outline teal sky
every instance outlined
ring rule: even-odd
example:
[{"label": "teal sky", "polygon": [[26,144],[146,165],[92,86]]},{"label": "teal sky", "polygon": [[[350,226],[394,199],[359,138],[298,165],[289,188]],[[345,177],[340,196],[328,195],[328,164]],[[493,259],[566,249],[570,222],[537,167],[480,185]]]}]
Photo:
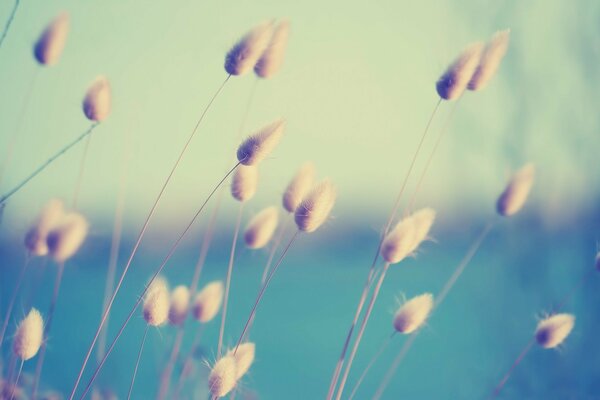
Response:
[{"label": "teal sky", "polygon": [[[469,93],[460,103],[427,178],[417,204],[465,213],[473,210],[489,212],[510,171],[530,160],[539,167],[533,201],[541,212],[559,222],[597,201],[600,184],[596,158],[600,144],[596,100],[600,55],[598,24],[600,4],[592,0],[567,4],[557,1],[424,1],[420,2],[276,1],[151,1],[23,1],[0,53],[0,83],[2,87],[0,141],[3,153],[12,134],[18,135],[14,156],[0,185],[5,191],[62,145],[84,131],[88,126],[79,104],[88,85],[99,73],[110,77],[115,101],[112,116],[96,130],[91,144],[79,206],[97,226],[112,221],[125,154],[129,154],[126,216],[137,225],[150,205],[205,104],[225,77],[223,66],[225,52],[248,29],[265,19],[284,16],[291,20],[292,34],[283,70],[272,79],[259,82],[243,134],[247,134],[280,116],[288,118],[287,134],[272,158],[262,165],[260,191],[249,207],[253,212],[276,201],[294,170],[305,160],[314,160],[321,177],[332,177],[341,192],[335,214],[338,219],[383,214],[389,207],[437,97],[433,83],[451,60],[469,42],[488,39],[497,29],[512,29],[510,48],[497,76],[483,92]],[[174,179],[158,215],[157,224],[178,226],[189,217],[234,156],[238,132],[255,77],[233,77],[208,115]],[[20,229],[49,197],[71,198],[83,147],[79,145],[13,198],[6,214],[8,223]],[[63,9],[71,13],[71,31],[63,57],[56,67],[39,68],[32,57],[32,45],[47,22]],[[452,105],[443,103],[416,168],[419,172]],[[32,94],[19,123],[28,87],[35,78]],[[0,16],[6,17],[12,5],[9,1],[0,4]]]}]

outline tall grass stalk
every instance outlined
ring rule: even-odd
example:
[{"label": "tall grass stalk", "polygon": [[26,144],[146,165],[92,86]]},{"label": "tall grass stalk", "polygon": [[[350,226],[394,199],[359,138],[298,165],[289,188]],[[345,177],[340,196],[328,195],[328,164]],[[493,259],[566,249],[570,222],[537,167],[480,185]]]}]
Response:
[{"label": "tall grass stalk", "polygon": [[7,328],[9,323],[13,308],[21,286],[23,282],[25,274],[28,269],[32,257],[28,251],[25,255],[24,262],[16,282],[14,286],[14,290],[9,302],[0,332],[0,349],[2,346],[3,342]]},{"label": "tall grass stalk", "polygon": [[72,201],[72,207],[75,211],[77,209],[78,201],[82,185],[86,162],[89,150],[91,140],[91,136],[88,136],[85,141],[82,157],[80,161],[76,180],[74,193]]},{"label": "tall grass stalk", "polygon": [[18,184],[13,188],[4,194],[0,199],[0,204],[5,202],[13,195],[17,192],[30,181],[34,178],[53,162],[86,137],[90,135],[98,124],[94,122],[87,130],[73,141],[68,144],[52,156],[45,162],[36,169],[27,177]]},{"label": "tall grass stalk", "polygon": [[228,75],[219,87],[204,109],[169,173],[158,194],[139,232],[135,243],[122,272],[118,282],[105,310],[83,361],[79,372],[69,396],[69,400],[73,399],[82,377],[94,347],[98,339],[101,330],[107,319],[115,299],[119,291],[133,259],[137,251],[146,232],[147,228],[166,189],[192,141],[195,136],[198,129],[206,114],[215,100],[221,92],[232,75]]},{"label": "tall grass stalk", "polygon": [[225,288],[225,292],[224,296],[219,335],[217,350],[217,358],[220,358],[222,354],[222,348],[228,305],[228,301],[235,256],[235,251],[237,246],[237,242],[240,230],[242,216],[243,214],[244,202],[240,202],[233,238],[230,253]]},{"label": "tall grass stalk", "polygon": [[348,331],[342,348],[341,353],[334,370],[327,396],[327,400],[332,400],[344,362],[347,351],[355,328],[357,324],[373,281],[376,270],[377,263],[383,242],[398,212],[403,194],[419,153],[426,138],[431,124],[442,102],[442,98],[439,98],[427,122],[416,149],[395,201],[387,221],[381,233],[380,239],[374,255],[373,260],[358,303],[352,322]]},{"label": "tall grass stalk", "polygon": [[159,389],[157,399],[161,400],[165,399],[169,389],[171,376],[176,362],[179,354],[185,331],[182,327],[178,327],[174,343],[166,365],[161,376]]},{"label": "tall grass stalk", "polygon": [[502,389],[505,385],[512,374],[514,370],[522,361],[532,348],[536,342],[535,338],[532,338],[519,354],[509,369],[495,388],[489,398],[490,399],[496,398],[499,394]]},{"label": "tall grass stalk", "polygon": [[134,384],[137,374],[141,358],[146,340],[148,331],[150,326],[149,324],[146,324],[142,338],[136,361],[135,367],[133,373],[131,381],[129,388],[127,399],[131,399],[131,396]]},{"label": "tall grass stalk", "polygon": [[[192,227],[194,223],[205,207],[208,202],[219,188],[225,181],[238,167],[241,163],[237,162],[217,184],[212,190],[202,204],[184,230],[176,240],[170,249],[167,255],[154,273],[149,282],[142,292],[123,323],[114,339],[111,343],[106,353],[95,370],[83,393],[79,399],[83,399],[88,392],[107,359],[132,317],[147,291],[149,286],[153,283],[156,278],[162,271],[172,256],[184,237]],[[80,380],[83,373],[83,367],[79,375],[78,380]],[[114,292],[109,305],[114,301],[115,296]],[[77,384],[71,395],[71,400],[74,396]],[[91,352],[89,352],[87,358]]]},{"label": "tall grass stalk", "polygon": [[20,3],[20,0],[15,0],[14,5],[8,18],[5,24],[4,28],[0,37],[0,47],[1,47],[7,35],[15,16]]},{"label": "tall grass stalk", "polygon": [[178,399],[185,380],[191,373],[192,363],[193,358],[196,351],[199,345],[201,337],[204,324],[200,324],[198,328],[195,330],[195,334],[191,345],[190,350],[184,360],[174,392],[173,397],[174,400]]},{"label": "tall grass stalk", "polygon": [[16,390],[18,386],[22,372],[25,359],[21,359],[20,364],[16,378],[14,383],[12,387],[11,394],[9,398],[9,400],[13,400],[15,395]]}]

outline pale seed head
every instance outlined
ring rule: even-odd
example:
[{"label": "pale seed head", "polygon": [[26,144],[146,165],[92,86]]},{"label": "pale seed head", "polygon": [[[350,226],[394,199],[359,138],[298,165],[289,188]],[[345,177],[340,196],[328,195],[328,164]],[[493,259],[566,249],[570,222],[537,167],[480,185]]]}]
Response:
[{"label": "pale seed head", "polygon": [[515,214],[523,207],[529,195],[534,180],[535,170],[533,164],[527,164],[515,173],[505,189],[498,199],[496,207],[499,214],[503,216],[510,216]]},{"label": "pale seed head", "polygon": [[498,31],[487,44],[484,49],[479,63],[468,85],[468,89],[474,91],[483,89],[487,85],[498,69],[499,66],[507,51],[510,37],[510,30]]},{"label": "pale seed head", "polygon": [[18,325],[13,341],[13,353],[23,361],[30,359],[36,355],[42,343],[44,327],[42,317],[38,309],[32,308],[24,319]]},{"label": "pale seed head", "polygon": [[306,195],[297,208],[294,215],[296,224],[299,230],[305,232],[310,233],[316,230],[327,220],[334,205],[337,195],[336,190],[331,181],[325,180],[318,184]]},{"label": "pale seed head", "polygon": [[289,21],[285,20],[278,23],[275,27],[270,41],[268,46],[254,67],[254,70],[257,76],[261,78],[269,78],[275,74],[280,68],[283,62],[289,35]]},{"label": "pale seed head", "polygon": [[436,88],[439,95],[442,99],[448,100],[452,100],[460,97],[465,90],[475,71],[479,63],[483,48],[483,43],[478,42],[469,46],[460,54],[439,79],[436,84]]},{"label": "pale seed head", "polygon": [[225,71],[231,75],[243,75],[250,71],[255,65],[268,46],[273,30],[273,24],[270,22],[264,22],[254,28],[235,44],[226,55],[225,64]]},{"label": "pale seed head", "polygon": [[64,215],[64,204],[61,200],[55,199],[51,199],[43,208],[35,223],[30,228],[26,233],[24,242],[27,249],[31,255],[38,256],[43,256],[48,253],[47,236],[50,231],[61,221]]},{"label": "pale seed head", "polygon": [[67,12],[63,12],[54,18],[41,34],[34,47],[34,55],[36,59],[40,64],[50,66],[57,63],[64,49],[69,30],[69,15]]},{"label": "pale seed head", "polygon": [[254,216],[248,225],[244,234],[244,239],[246,244],[249,248],[256,249],[264,247],[272,238],[278,223],[278,211],[276,207],[273,206],[266,208]]},{"label": "pale seed head", "polygon": [[258,168],[255,166],[251,166],[239,165],[234,172],[232,180],[231,189],[232,196],[238,201],[243,202],[250,200],[256,193],[258,182]]},{"label": "pale seed head", "polygon": [[255,165],[264,160],[274,149],[280,141],[284,131],[285,125],[285,119],[278,119],[251,135],[242,142],[238,148],[237,153],[237,157],[239,162],[244,165]]},{"label": "pale seed head", "polygon": [[70,212],[64,216],[60,222],[47,234],[47,244],[50,256],[57,262],[64,262],[75,254],[83,243],[87,235],[89,226],[87,220],[80,214],[76,212]]},{"label": "pale seed head", "polygon": [[168,285],[165,279],[161,277],[156,277],[150,284],[144,298],[143,307],[143,316],[148,325],[155,326],[159,326],[163,324],[167,321],[170,306],[169,301],[169,292]]},{"label": "pale seed head", "polygon": [[409,300],[402,305],[395,314],[393,322],[394,327],[399,333],[408,334],[413,332],[420,328],[426,321],[433,307],[433,296],[429,293],[425,293]]},{"label": "pale seed head", "polygon": [[535,332],[535,337],[538,344],[544,348],[553,348],[558,346],[567,338],[574,326],[575,318],[572,314],[556,314],[539,322]]},{"label": "pale seed head", "polygon": [[189,311],[190,301],[190,291],[188,287],[184,285],[179,285],[172,291],[170,301],[169,316],[168,314],[169,322],[173,325],[180,325],[184,322],[187,317]]},{"label": "pale seed head", "polygon": [[231,355],[225,355],[216,362],[209,375],[208,380],[208,387],[211,394],[217,397],[224,397],[234,388],[237,382],[237,365],[235,357]]},{"label": "pale seed head", "polygon": [[193,315],[196,320],[203,323],[208,322],[214,318],[219,311],[223,299],[224,291],[223,283],[220,281],[215,281],[206,285],[196,296],[193,307]]},{"label": "pale seed head", "polygon": [[106,119],[110,113],[111,109],[111,89],[110,84],[107,78],[103,76],[98,76],[92,83],[88,89],[84,98],[82,106],[85,115],[90,121],[100,122]]},{"label": "pale seed head", "polygon": [[293,213],[297,208],[312,186],[315,178],[315,166],[310,162],[306,162],[297,172],[288,185],[283,196],[283,205],[286,211]]}]

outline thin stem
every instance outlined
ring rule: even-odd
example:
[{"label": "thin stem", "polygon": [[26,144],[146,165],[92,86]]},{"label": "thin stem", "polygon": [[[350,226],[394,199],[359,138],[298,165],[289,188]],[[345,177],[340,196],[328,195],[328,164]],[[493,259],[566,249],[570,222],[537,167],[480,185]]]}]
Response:
[{"label": "thin stem", "polygon": [[5,317],[2,326],[0,333],[0,348],[2,347],[3,341],[8,325],[16,299],[24,278],[26,272],[30,263],[31,257],[30,253],[26,253],[24,263],[18,276],[17,281],[14,287],[14,291],[9,302]]},{"label": "thin stem", "polygon": [[134,370],[128,393],[127,399],[129,400],[131,397],[132,392],[134,384],[138,370],[145,343],[147,335],[149,328],[150,324],[146,324],[146,325],[139,350]]},{"label": "thin stem", "polygon": [[381,233],[379,242],[360,298],[353,320],[349,329],[339,358],[331,380],[327,396],[327,400],[331,400],[333,396],[345,358],[353,332],[361,313],[373,280],[375,277],[375,269],[381,248],[386,235],[391,227],[399,208],[401,199],[421,148],[427,135],[431,124],[443,99],[439,98],[430,116],[423,132],[408,169],[385,226]]},{"label": "thin stem", "polygon": [[30,102],[40,69],[36,66],[32,77],[26,90],[23,102],[20,108],[18,115],[17,123],[14,131],[10,134],[10,138],[7,146],[6,147],[5,155],[0,165],[0,184],[4,177],[4,175],[14,156],[14,150],[25,119],[27,109]]},{"label": "thin stem", "polygon": [[288,243],[284,249],[282,253],[278,259],[275,265],[269,274],[266,281],[260,290],[255,301],[249,316],[247,320],[240,336],[236,344],[233,354],[235,355],[239,346],[246,334],[249,327],[250,321],[254,318],[257,308],[265,293],[273,277],[279,268],[284,258],[300,232],[301,231],[297,230]]},{"label": "thin stem", "polygon": [[241,201],[239,208],[231,247],[228,267],[225,288],[222,311],[217,351],[217,358],[221,357],[223,341],[224,332],[228,306],[228,302],[232,275],[235,256],[235,252],[240,229],[244,203]]},{"label": "thin stem", "polygon": [[21,359],[20,365],[16,379],[11,391],[10,400],[13,400],[14,398],[15,392],[18,386],[19,381],[22,373],[24,361],[24,359]]},{"label": "thin stem", "polygon": [[384,341],[379,349],[371,359],[367,366],[358,380],[353,389],[348,399],[348,400],[352,400],[356,394],[357,391],[366,376],[372,367],[379,358],[387,348],[390,344],[393,338],[397,332],[395,331]]},{"label": "thin stem", "polygon": [[181,346],[184,334],[185,331],[179,326],[176,336],[172,350],[167,363],[161,377],[161,381],[159,391],[157,398],[158,400],[162,400],[166,397],[170,384],[171,377],[173,369],[180,351]]},{"label": "thin stem", "polygon": [[258,83],[260,79],[259,78],[255,78],[248,98],[238,131],[237,140],[241,140],[247,121],[256,91]]},{"label": "thin stem", "polygon": [[[433,309],[434,310],[438,308],[446,297],[466,267],[470,262],[493,227],[495,223],[489,222],[477,237],[440,292],[435,298]],[[408,352],[410,350],[421,330],[412,333],[409,339],[405,341],[399,353],[388,370],[377,391],[375,398],[379,398],[387,387],[393,376]]]},{"label": "thin stem", "polygon": [[0,203],[3,203],[14,194],[40,173],[49,165],[66,152],[86,137],[92,133],[94,129],[99,124],[94,123],[82,134],[74,140],[60,150],[41,165],[15,187],[5,194],[0,198]]},{"label": "thin stem", "polygon": [[504,376],[500,382],[495,388],[489,398],[490,399],[496,398],[508,380],[514,370],[522,361],[527,354],[531,349],[535,342],[535,338],[532,338],[518,356],[510,368]]},{"label": "thin stem", "polygon": [[12,10],[7,21],[0,37],[0,47],[1,47],[8,33],[10,27],[13,21],[20,2],[20,0],[15,0],[15,2]]},{"label": "thin stem", "polygon": [[29,309],[33,303],[35,296],[44,278],[45,273],[48,268],[48,257],[44,257],[41,261],[40,265],[34,269],[34,276],[29,279],[30,287],[28,288],[28,292],[26,296],[25,309]]},{"label": "thin stem", "polygon": [[377,283],[371,296],[370,301],[360,327],[346,366],[345,371],[340,382],[340,385],[337,393],[336,400],[340,400],[343,393],[344,387],[348,378],[351,367],[359,346],[367,324],[383,282],[390,265],[390,264],[386,262],[383,267]]},{"label": "thin stem", "polygon": [[551,314],[554,314],[561,310],[572,298],[575,294],[586,282],[591,276],[599,273],[594,269],[589,269],[587,274],[585,274],[575,287],[567,294],[559,304],[559,305],[554,308]]},{"label": "thin stem", "polygon": [[191,365],[193,356],[199,344],[204,324],[200,324],[196,332],[189,352],[184,361],[175,390],[173,398],[175,400],[179,399],[179,394],[183,386],[184,380],[188,377],[191,372]]},{"label": "thin stem", "polygon": [[83,152],[78,171],[77,179],[75,184],[75,188],[72,201],[72,208],[77,209],[78,200],[80,192],[84,174],[85,166],[90,145],[91,140],[91,136],[88,136],[86,139]]},{"label": "thin stem", "polygon": [[32,387],[32,399],[35,400],[37,397],[37,393],[39,385],[47,347],[47,342],[56,308],[56,305],[62,281],[65,263],[60,261],[57,268],[57,272],[55,280],[53,292],[49,309],[47,315],[47,319],[45,323],[44,330],[43,341],[38,354],[34,380]]},{"label": "thin stem", "polygon": [[91,342],[71,392],[69,396],[69,400],[73,399],[94,347],[98,339],[100,332],[106,321],[115,299],[120,289],[124,279],[128,271],[134,256],[139,248],[141,241],[144,236],[150,221],[152,218],[164,192],[182,159],[185,153],[196,133],[201,122],[213,103],[228,81],[231,76],[229,74],[215,93],[205,108],[180,153],[156,198],[153,205],[150,210],[139,233],[133,248],[127,261],[111,298],[104,312],[99,325]]},{"label": "thin stem", "polygon": [[[184,237],[191,228],[200,214],[214,194],[223,183],[240,164],[239,161],[226,174],[211,191],[194,216],[184,230],[176,240],[161,264],[155,272],[146,286],[138,298],[119,330],[116,336],[113,340],[106,353],[95,370],[92,377],[88,383],[83,394],[81,395],[80,399],[83,399],[90,389],[97,376],[116,344],[139,305],[142,301],[148,289],[157,277],[162,271],[172,256]],[[74,391],[72,395],[74,396]]]},{"label": "thin stem", "polygon": [[439,133],[434,146],[431,151],[417,183],[416,188],[412,196],[406,209],[406,214],[413,208],[418,194],[420,190],[427,172],[429,170],[431,163],[444,136],[448,129],[451,120],[453,116],[462,97],[460,97],[455,103],[454,101],[452,108],[445,121]]}]

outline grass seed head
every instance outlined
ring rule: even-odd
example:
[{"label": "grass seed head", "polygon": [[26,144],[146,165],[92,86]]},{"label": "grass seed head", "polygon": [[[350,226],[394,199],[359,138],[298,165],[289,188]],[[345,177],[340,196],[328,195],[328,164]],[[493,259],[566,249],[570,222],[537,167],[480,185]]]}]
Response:
[{"label": "grass seed head", "polygon": [[244,239],[247,246],[252,249],[258,249],[264,247],[272,238],[278,223],[278,211],[276,207],[273,206],[266,208],[253,217],[248,225],[244,234]]},{"label": "grass seed head", "polygon": [[315,175],[315,167],[311,162],[307,162],[301,166],[301,167],[288,185],[283,196],[283,206],[285,210],[291,213],[295,212],[295,211],[314,183]]},{"label": "grass seed head", "polygon": [[64,216],[60,222],[47,234],[47,244],[50,256],[57,262],[64,262],[75,254],[83,243],[88,233],[89,225],[86,219],[80,214],[76,212],[70,212]]},{"label": "grass seed head", "polygon": [[407,301],[399,308],[394,317],[393,322],[394,327],[397,332],[405,334],[409,334],[420,328],[426,321],[433,307],[433,296],[429,292],[415,297]]},{"label": "grass seed head", "polygon": [[318,184],[306,195],[297,208],[294,215],[296,224],[299,230],[305,232],[310,233],[316,230],[327,220],[334,205],[337,195],[336,189],[330,180],[324,180]]},{"label": "grass seed head", "polygon": [[169,315],[170,304],[169,303],[169,291],[167,281],[163,278],[159,276],[151,282],[145,294],[143,304],[143,316],[148,325],[155,326],[159,326],[165,323]]},{"label": "grass seed head", "polygon": [[250,200],[256,193],[258,182],[258,168],[255,166],[251,166],[239,165],[234,172],[232,180],[231,189],[232,196],[238,201],[243,202]]},{"label": "grass seed head", "polygon": [[285,119],[278,119],[251,135],[242,142],[238,148],[237,153],[238,160],[241,164],[249,166],[251,165],[255,165],[264,160],[274,149],[280,141],[285,128]]},{"label": "grass seed head", "polygon": [[440,77],[436,84],[437,91],[440,97],[445,100],[452,100],[460,97],[465,90],[475,71],[479,63],[483,48],[483,43],[477,42],[467,47],[454,61]]},{"label": "grass seed head", "polygon": [[510,37],[510,30],[506,30],[497,32],[486,45],[482,53],[482,55],[478,65],[468,85],[468,89],[474,91],[480,90],[484,88],[494,76],[498,69],[500,64],[506,53],[508,48]]},{"label": "grass seed head", "polygon": [[24,319],[18,325],[13,341],[13,353],[23,361],[30,359],[36,355],[42,343],[44,329],[42,316],[38,310],[34,308],[32,308]]},{"label": "grass seed head", "polygon": [[534,181],[535,169],[532,163],[524,166],[514,174],[504,191],[498,198],[496,206],[498,213],[503,216],[511,216],[518,212],[524,205],[528,197]]},{"label": "grass seed head", "polygon": [[42,65],[51,66],[56,64],[59,60],[65,46],[68,35],[70,22],[69,14],[67,12],[63,12],[54,18],[41,34],[34,46],[34,55],[37,61]]},{"label": "grass seed head", "polygon": [[172,325],[182,325],[187,317],[189,311],[190,303],[190,291],[188,287],[184,285],[178,285],[171,293],[169,313],[168,315],[169,321]]},{"label": "grass seed head", "polygon": [[27,232],[25,236],[24,243],[27,250],[34,256],[44,256],[48,254],[47,235],[62,219],[64,215],[64,203],[60,200],[56,199],[52,199],[46,203],[36,221]]},{"label": "grass seed head", "polygon": [[216,362],[209,375],[208,380],[208,385],[210,393],[214,396],[219,397],[224,397],[234,388],[237,382],[237,365],[235,357],[231,355],[225,355]]},{"label": "grass seed head", "polygon": [[214,318],[219,311],[223,300],[224,290],[223,283],[220,281],[213,281],[205,286],[196,296],[193,307],[193,315],[196,320],[203,323],[208,322]]},{"label": "grass seed head", "polygon": [[558,346],[567,338],[574,326],[575,321],[575,317],[570,314],[562,313],[564,314],[556,314],[543,320],[538,323],[535,333],[536,342],[543,348],[554,348]]},{"label": "grass seed head", "polygon": [[288,20],[283,20],[276,25],[268,46],[254,67],[254,70],[257,76],[261,78],[270,78],[279,70],[283,62],[289,36],[289,27],[290,25]]},{"label": "grass seed head", "polygon": [[243,75],[250,71],[256,64],[263,53],[269,44],[273,30],[273,25],[271,21],[262,23],[251,30],[234,45],[227,54],[225,60],[225,69],[228,74],[233,75]]},{"label": "grass seed head", "polygon": [[103,76],[98,76],[92,83],[88,89],[84,98],[82,106],[85,115],[90,121],[101,122],[107,118],[111,111],[111,89],[110,84],[107,78]]}]

